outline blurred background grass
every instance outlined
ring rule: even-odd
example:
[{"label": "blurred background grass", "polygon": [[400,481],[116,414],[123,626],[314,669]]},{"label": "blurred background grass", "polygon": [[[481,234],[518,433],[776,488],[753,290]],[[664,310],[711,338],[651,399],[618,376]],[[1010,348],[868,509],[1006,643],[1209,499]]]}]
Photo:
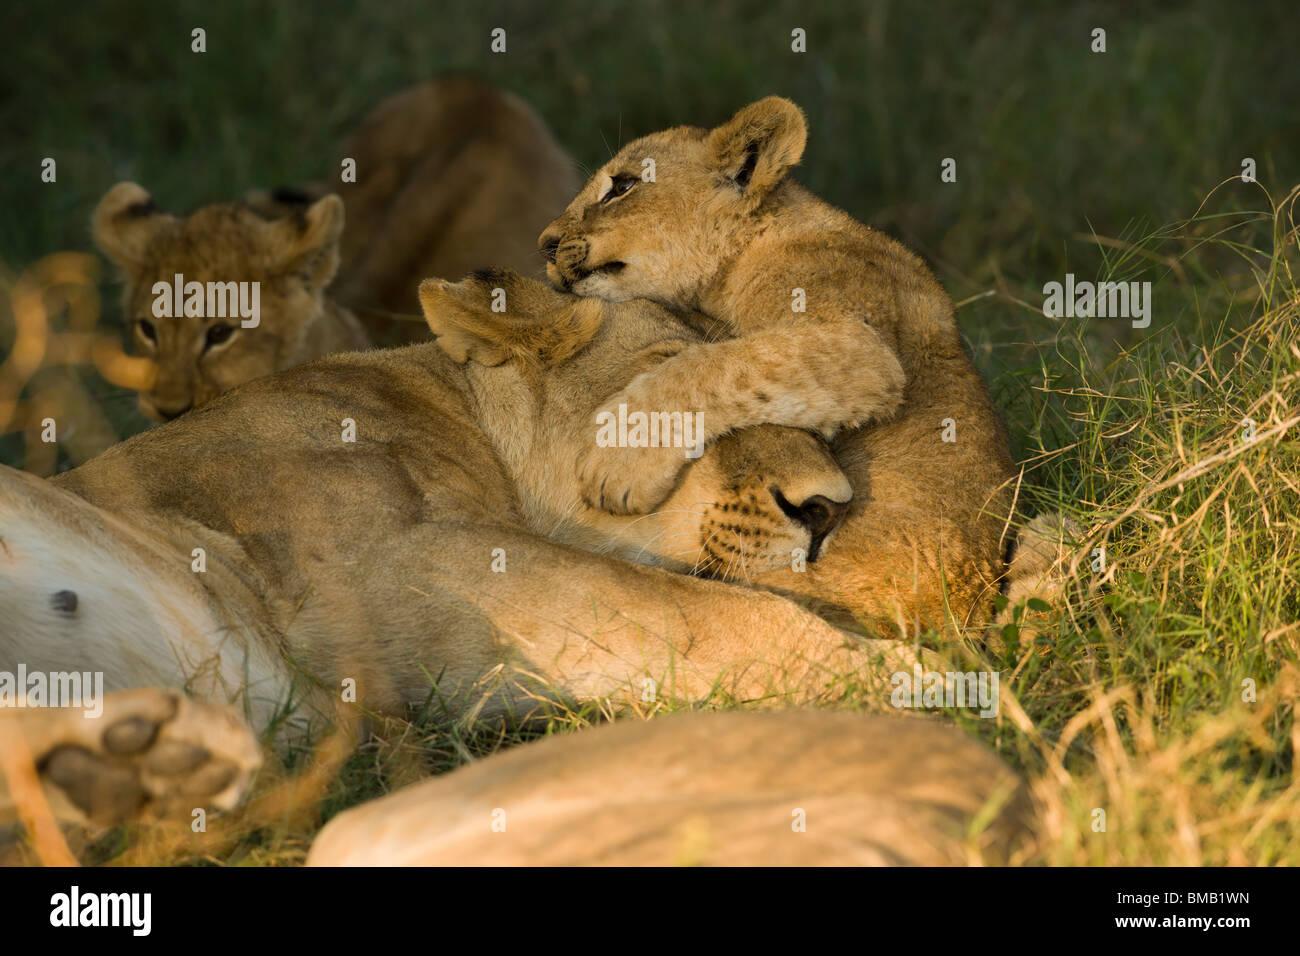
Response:
[{"label": "blurred background grass", "polygon": [[[927,257],[962,308],[963,327],[1010,418],[1018,453],[1039,444],[1015,424],[1024,384],[1014,375],[1054,326],[1019,303],[1041,303],[1041,285],[1070,271],[1089,276],[1111,271],[1115,251],[1088,238],[1135,240],[1193,213],[1214,186],[1240,173],[1243,156],[1255,158],[1261,183],[1282,191],[1300,179],[1300,70],[1296,66],[1300,19],[1293,3],[1072,4],[1065,10],[1024,3],[974,4],[952,0],[927,3],[639,2],[339,2],[103,2],[8,5],[0,15],[5,55],[0,58],[0,163],[0,263],[13,275],[54,250],[93,251],[87,220],[99,196],[121,178],[140,181],[177,214],[260,187],[317,178],[335,146],[375,101],[406,85],[450,69],[473,72],[527,98],[586,169],[594,168],[631,137],[669,125],[719,123],[741,105],[771,92],[793,97],[809,114],[810,140],[799,179],[864,221],[891,232]],[[85,373],[120,435],[145,426],[129,399]],[[1159,286],[1152,335],[1187,320],[1190,298]],[[1267,210],[1260,189],[1237,181],[1215,195],[1216,210]],[[1136,333],[1125,322],[1091,322],[1099,360]],[[0,440],[0,460],[22,466],[22,439],[12,432]],[[120,325],[116,293],[105,269],[104,321]],[[1150,278],[1159,261],[1136,257],[1124,276]],[[58,160],[58,183],[40,183],[40,162],[47,155]],[[190,31],[200,25],[207,32],[207,53],[191,53]],[[507,53],[489,52],[489,32],[507,29]],[[957,159],[957,183],[940,183],[940,162]],[[790,51],[794,27],[807,31],[807,54]],[[1107,30],[1105,54],[1090,52],[1094,27]],[[12,321],[0,321],[0,356],[12,341]]]},{"label": "blurred background grass", "polygon": [[[1054,325],[1016,302],[1041,303],[1041,285],[1069,271],[1091,276],[1113,271],[1115,250],[1088,238],[1135,240],[1194,213],[1214,186],[1240,173],[1243,156],[1256,159],[1260,183],[1282,191],[1300,179],[1299,14],[1290,2],[1153,4],[1093,2],[1046,10],[1035,4],[906,3],[690,2],[389,2],[381,5],[335,2],[103,2],[8,5],[0,15],[5,55],[0,58],[0,161],[0,262],[13,274],[54,250],[92,251],[87,220],[97,199],[117,180],[136,179],[173,213],[237,197],[249,189],[319,177],[334,147],[375,101],[408,84],[448,70],[471,71],[527,98],[584,167],[593,169],[629,138],[669,125],[719,123],[741,105],[770,92],[790,96],[809,114],[810,140],[799,178],[810,188],[926,255],[958,303],[994,291],[962,306],[962,324],[1011,419],[1018,452],[1029,448],[1014,408],[1022,389],[1013,374]],[[1214,196],[1215,210],[1268,210],[1260,188],[1236,181]],[[103,382],[94,387],[121,435],[144,427],[131,404]],[[1187,320],[1190,298],[1159,286],[1153,334]],[[1099,358],[1137,334],[1123,322],[1091,322]],[[1157,259],[1128,260],[1125,278],[1161,278]],[[12,433],[0,442],[0,461],[22,465],[22,442]],[[117,298],[105,269],[105,322],[120,324]],[[40,183],[40,162],[47,155],[58,160],[58,183]],[[201,25],[207,32],[207,53],[191,53],[190,30]],[[507,53],[489,52],[489,32],[507,29]],[[940,162],[956,158],[958,182],[940,183]],[[791,52],[792,28],[807,31],[807,54]],[[1106,29],[1107,52],[1091,52],[1093,28]],[[0,351],[12,342],[12,322],[0,322]]]}]

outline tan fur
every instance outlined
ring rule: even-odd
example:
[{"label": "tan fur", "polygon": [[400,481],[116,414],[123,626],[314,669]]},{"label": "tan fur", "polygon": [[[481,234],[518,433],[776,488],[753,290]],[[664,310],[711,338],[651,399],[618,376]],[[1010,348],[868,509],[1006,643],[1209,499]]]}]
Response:
[{"label": "tan fur", "polygon": [[[575,165],[534,110],[516,96],[468,76],[447,76],[413,86],[385,99],[366,116],[344,144],[329,168],[329,178],[302,190],[308,197],[334,191],[344,200],[349,224],[342,241],[342,265],[337,297],[358,313],[376,344],[401,344],[426,338],[423,323],[392,321],[390,313],[419,315],[416,288],[425,277],[457,279],[479,268],[497,266],[540,277],[545,264],[535,247],[535,235],[562,210],[581,184]],[[276,215],[294,209],[264,193],[255,197],[257,207]],[[340,163],[344,157],[356,160],[357,182],[340,182]]]},{"label": "tan fur", "polygon": [[[148,192],[134,183],[118,183],[101,199],[93,218],[94,237],[101,250],[121,268],[125,283],[123,306],[135,351],[154,360],[155,378],[139,395],[140,409],[154,421],[168,420],[238,384],[336,352],[367,347],[369,341],[357,319],[325,294],[339,264],[339,243],[344,227],[343,203],[330,195],[291,216],[271,223],[238,204],[209,205],[180,220],[157,209]],[[259,282],[260,316],[256,328],[242,328],[240,319],[184,316],[161,318],[154,315],[154,283],[171,283],[177,273],[187,282]],[[208,341],[214,328],[229,335],[223,342]]]},{"label": "tan fur", "polygon": [[[814,711],[671,715],[648,722],[631,721],[546,739],[409,787],[335,817],[316,838],[307,864],[316,866],[651,865],[959,865],[975,862],[1007,862],[1028,833],[1031,812],[1024,787],[1003,761],[958,729],[930,719]],[[980,813],[988,813],[985,826],[970,832]]]},{"label": "tan fur", "polygon": [[[703,410],[712,434],[761,421],[838,434],[833,447],[856,492],[848,519],[825,557],[803,574],[785,570],[754,577],[762,585],[819,599],[881,629],[902,630],[987,614],[1003,567],[1003,536],[1011,507],[1011,463],[1005,433],[985,387],[965,352],[947,295],[920,259],[897,243],[806,192],[786,175],[802,154],[806,133],[803,115],[790,101],[771,97],[751,105],[714,131],[681,126],[634,141],[603,166],[539,240],[556,286],[615,301],[644,296],[676,310],[703,312],[733,338],[691,348],[631,383],[605,405]],[[674,487],[681,464],[650,448],[630,457],[591,447],[578,465],[585,499],[619,514],[650,509]],[[806,294],[806,313],[792,311],[794,289]],[[799,394],[802,401],[784,406],[773,397],[779,392]],[[946,419],[956,424],[956,442],[941,441]],[[643,160],[654,159],[655,181],[642,180]]]},{"label": "tan fur", "polygon": [[[812,533],[774,503],[778,493],[794,507],[814,498],[847,501],[848,482],[813,436],[791,431],[783,442],[750,433],[775,454],[744,452],[745,433],[721,442],[693,466],[675,495],[653,516],[618,517],[585,506],[577,492],[571,464],[594,437],[591,414],[601,399],[698,339],[652,303],[582,301],[505,272],[453,284],[431,280],[420,289],[434,332],[510,356],[496,365],[454,361],[436,344],[341,355],[247,383],[50,481],[0,469],[0,532],[8,561],[0,581],[0,661],[25,661],[30,669],[104,670],[109,690],[144,685],[185,686],[198,696],[240,701],[256,727],[268,726],[292,692],[328,706],[351,680],[366,712],[398,712],[431,702],[447,719],[521,719],[557,700],[642,698],[650,679],[659,698],[701,699],[718,690],[752,700],[788,691],[797,699],[819,699],[831,672],[857,674],[886,701],[890,685],[874,664],[886,654],[895,670],[909,665],[906,651],[857,643],[780,597],[625,561],[685,570],[726,555],[714,572],[747,572],[785,565],[795,549],[809,550]],[[74,616],[50,608],[48,595],[66,589],[84,596]],[[494,288],[504,288],[511,311],[495,325],[490,305]],[[355,424],[356,442],[343,441],[344,419]],[[566,343],[536,326],[555,326]],[[194,569],[201,548],[207,568]]]}]

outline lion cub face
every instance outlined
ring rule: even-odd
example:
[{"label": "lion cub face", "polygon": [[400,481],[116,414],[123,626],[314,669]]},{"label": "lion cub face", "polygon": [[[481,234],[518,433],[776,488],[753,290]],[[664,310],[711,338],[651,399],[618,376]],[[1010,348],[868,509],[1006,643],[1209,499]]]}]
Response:
[{"label": "lion cub face", "polygon": [[[148,193],[135,183],[119,183],[102,198],[93,217],[94,238],[100,249],[122,269],[125,281],[124,314],[130,325],[134,353],[153,360],[153,380],[139,395],[140,410],[155,422],[170,419],[243,382],[299,364],[307,337],[323,312],[323,293],[337,269],[343,220],[342,202],[329,195],[295,216],[269,222],[237,204],[211,205],[180,220],[157,209]],[[201,312],[227,313],[195,315],[159,306],[160,283],[172,288],[178,274],[184,283],[250,283],[257,282],[257,327],[242,327],[240,314],[221,308],[201,308]]]},{"label": "lion cub face", "polygon": [[530,524],[555,540],[723,579],[746,580],[759,573],[816,561],[847,511],[853,490],[825,444],[809,432],[767,425],[741,429],[707,446],[701,457],[686,466],[673,494],[650,515],[615,516],[583,504],[573,466],[580,452],[598,439],[596,412],[602,401],[639,375],[700,340],[698,335],[664,309],[643,299],[617,303],[568,295],[503,269],[479,272],[457,284],[430,278],[420,286],[421,304],[438,346],[476,381],[476,411],[517,487],[521,506]]},{"label": "lion cub face", "polygon": [[693,127],[676,127],[632,142],[604,165],[563,213],[541,235],[538,245],[548,262],[548,277],[558,289],[615,301],[643,297],[677,308],[700,308],[700,293],[717,278],[719,271],[761,229],[760,208],[801,157],[806,141],[806,125],[800,110],[788,100],[770,96],[741,110],[730,121],[710,131]]}]

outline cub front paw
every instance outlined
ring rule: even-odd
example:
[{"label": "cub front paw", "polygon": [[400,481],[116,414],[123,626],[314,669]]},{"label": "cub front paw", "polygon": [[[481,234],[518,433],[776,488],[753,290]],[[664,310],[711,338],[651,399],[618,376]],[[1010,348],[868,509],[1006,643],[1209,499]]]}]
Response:
[{"label": "cub front paw", "polygon": [[580,457],[578,464],[579,487],[583,499],[590,507],[618,515],[648,513],[667,499],[678,481],[679,474],[689,460],[680,447],[606,447],[594,446]]}]

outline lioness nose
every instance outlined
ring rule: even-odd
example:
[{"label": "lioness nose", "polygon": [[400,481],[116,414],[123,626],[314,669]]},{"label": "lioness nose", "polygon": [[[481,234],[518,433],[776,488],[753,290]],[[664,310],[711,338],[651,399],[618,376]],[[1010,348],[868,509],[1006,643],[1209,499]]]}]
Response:
[{"label": "lioness nose", "polygon": [[775,487],[770,490],[778,505],[787,516],[808,530],[814,541],[818,541],[834,530],[847,514],[849,502],[837,502],[822,495],[814,495],[797,504],[791,502],[781,493],[780,489]]}]

